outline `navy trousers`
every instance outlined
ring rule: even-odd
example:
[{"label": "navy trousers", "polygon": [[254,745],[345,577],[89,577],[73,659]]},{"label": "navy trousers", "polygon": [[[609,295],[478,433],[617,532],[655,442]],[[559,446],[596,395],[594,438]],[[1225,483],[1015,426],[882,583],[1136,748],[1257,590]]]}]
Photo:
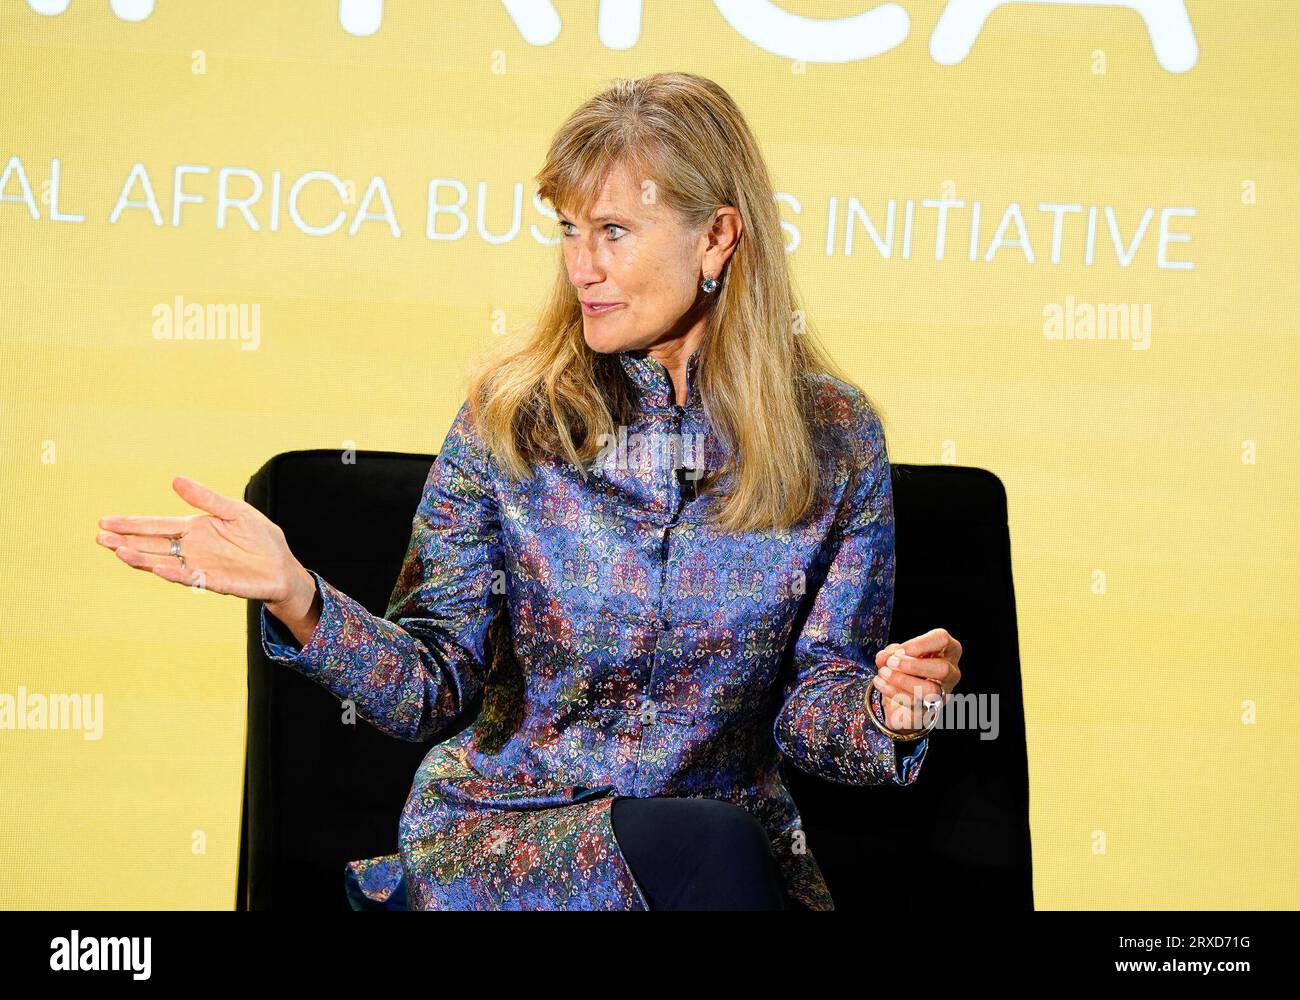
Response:
[{"label": "navy trousers", "polygon": [[703,798],[615,798],[610,819],[620,848],[652,910],[783,910],[791,908],[763,826],[744,808],[727,802]]}]

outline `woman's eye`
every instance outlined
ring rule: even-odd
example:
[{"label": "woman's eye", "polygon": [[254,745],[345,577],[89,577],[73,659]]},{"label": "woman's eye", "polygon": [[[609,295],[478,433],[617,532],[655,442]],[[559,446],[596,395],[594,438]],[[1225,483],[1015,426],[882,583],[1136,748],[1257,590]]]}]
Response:
[{"label": "woman's eye", "polygon": [[[572,222],[564,221],[558,222],[562,235],[572,235],[566,227],[574,226]],[[608,223],[604,228],[607,230],[619,230],[626,232],[625,228],[613,223]],[[616,241],[622,238],[622,235],[616,235],[610,234],[610,241]]]}]

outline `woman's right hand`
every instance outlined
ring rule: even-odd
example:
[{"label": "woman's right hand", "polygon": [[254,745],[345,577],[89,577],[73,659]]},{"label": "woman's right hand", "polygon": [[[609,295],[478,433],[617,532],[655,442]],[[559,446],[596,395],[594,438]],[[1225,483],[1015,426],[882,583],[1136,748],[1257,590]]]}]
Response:
[{"label": "woman's right hand", "polygon": [[[317,588],[313,577],[290,552],[282,529],[249,503],[223,495],[185,476],[176,476],[171,486],[187,503],[207,513],[184,516],[108,516],[100,519],[96,542],[113,550],[124,563],[176,583],[263,602],[271,612],[282,618],[305,616],[313,604]],[[171,538],[179,538],[183,562],[169,553]]]}]

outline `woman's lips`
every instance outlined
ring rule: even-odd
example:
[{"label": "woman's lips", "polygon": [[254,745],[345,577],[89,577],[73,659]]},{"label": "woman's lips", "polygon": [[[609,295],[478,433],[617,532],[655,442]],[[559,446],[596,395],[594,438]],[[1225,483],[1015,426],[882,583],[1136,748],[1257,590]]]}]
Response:
[{"label": "woman's lips", "polygon": [[624,305],[623,303],[591,304],[582,301],[582,307],[584,314],[593,316],[602,315]]}]

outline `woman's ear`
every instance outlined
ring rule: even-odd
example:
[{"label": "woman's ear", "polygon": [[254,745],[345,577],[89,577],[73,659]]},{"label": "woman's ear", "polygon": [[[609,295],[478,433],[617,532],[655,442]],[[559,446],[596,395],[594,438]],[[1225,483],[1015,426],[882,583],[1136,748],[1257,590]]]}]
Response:
[{"label": "woman's ear", "polygon": [[714,275],[719,274],[729,259],[739,241],[744,227],[739,211],[731,206],[724,206],[716,210],[707,233],[706,263]]}]

